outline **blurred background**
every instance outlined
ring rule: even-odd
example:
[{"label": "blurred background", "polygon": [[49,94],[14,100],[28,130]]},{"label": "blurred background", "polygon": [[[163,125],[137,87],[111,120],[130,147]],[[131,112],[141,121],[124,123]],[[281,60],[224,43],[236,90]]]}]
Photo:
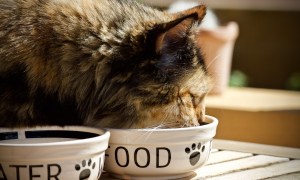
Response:
[{"label": "blurred background", "polygon": [[[232,58],[230,86],[242,86],[277,89],[300,90],[300,0],[205,0],[199,1],[185,0],[186,3],[198,3],[207,5],[216,15],[221,26],[233,20],[238,23],[240,32],[235,44]],[[162,9],[167,9],[177,1],[174,0],[139,0]]]}]

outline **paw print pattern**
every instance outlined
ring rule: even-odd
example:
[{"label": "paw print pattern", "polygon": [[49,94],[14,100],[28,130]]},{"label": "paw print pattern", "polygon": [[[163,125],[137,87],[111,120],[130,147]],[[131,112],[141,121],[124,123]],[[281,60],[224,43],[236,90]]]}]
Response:
[{"label": "paw print pattern", "polygon": [[185,150],[186,153],[191,155],[189,156],[190,164],[193,166],[197,164],[197,163],[200,159],[201,154],[200,151],[203,153],[205,149],[205,148],[204,144],[202,147],[201,143],[195,144],[197,143],[194,143],[191,145],[191,149],[190,147],[186,147]]},{"label": "paw print pattern", "polygon": [[80,172],[79,176],[79,180],[86,180],[90,177],[91,173],[91,170],[95,168],[95,162],[91,162],[93,161],[90,159],[88,161],[84,160],[82,162],[80,166],[80,164],[76,164],[75,166],[75,170]]}]

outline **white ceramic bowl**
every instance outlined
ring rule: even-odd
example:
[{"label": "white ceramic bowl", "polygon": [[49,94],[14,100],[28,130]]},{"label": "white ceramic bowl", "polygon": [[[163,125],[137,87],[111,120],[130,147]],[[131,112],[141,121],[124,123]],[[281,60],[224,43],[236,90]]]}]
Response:
[{"label": "white ceramic bowl", "polygon": [[208,124],[196,127],[167,129],[122,129],[109,129],[111,136],[106,154],[104,170],[108,172],[113,176],[124,179],[169,179],[186,177],[191,175],[194,170],[202,166],[208,159],[210,152],[212,139],[215,135],[218,122],[216,118],[207,115],[205,120]]},{"label": "white ceramic bowl", "polygon": [[105,154],[104,151],[107,150],[110,133],[105,130],[103,130],[85,127],[69,126],[63,127],[44,127],[29,129],[0,129],[0,179],[20,179],[24,180],[31,179],[85,179],[98,179],[102,173]]}]

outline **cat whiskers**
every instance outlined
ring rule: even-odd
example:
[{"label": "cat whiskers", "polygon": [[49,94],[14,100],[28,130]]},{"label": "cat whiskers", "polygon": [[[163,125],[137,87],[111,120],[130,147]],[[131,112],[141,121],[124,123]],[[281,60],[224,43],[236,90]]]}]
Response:
[{"label": "cat whiskers", "polygon": [[146,132],[145,130],[145,133],[141,135],[141,138],[147,140],[151,135],[154,131],[156,129],[149,128],[148,130],[148,127]]},{"label": "cat whiskers", "polygon": [[215,58],[214,58],[208,62],[210,63],[206,65],[207,70],[215,61],[219,59],[219,55],[216,55]]},{"label": "cat whiskers", "polygon": [[162,124],[152,126],[150,127],[144,128],[148,131],[144,131],[146,132],[141,136],[142,139],[143,137],[146,141],[156,129],[159,129],[166,128],[165,124],[164,123],[160,123]]},{"label": "cat whiskers", "polygon": [[150,126],[152,127],[147,127],[148,130],[148,128],[153,130],[158,129],[168,128],[172,128],[181,127],[181,124],[178,122],[173,121],[175,120],[166,120],[160,123],[161,124]]}]

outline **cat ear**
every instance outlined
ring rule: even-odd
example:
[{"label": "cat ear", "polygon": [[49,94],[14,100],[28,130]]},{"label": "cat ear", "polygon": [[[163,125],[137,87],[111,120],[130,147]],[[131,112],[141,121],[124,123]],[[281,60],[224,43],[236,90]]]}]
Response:
[{"label": "cat ear", "polygon": [[159,25],[156,29],[157,34],[156,38],[155,49],[156,53],[159,53],[164,47],[168,47],[170,45],[174,45],[176,41],[177,42],[184,37],[187,31],[191,26],[192,24],[196,22],[200,23],[204,17],[206,13],[206,8],[204,5],[200,5],[193,8],[173,14],[175,18],[175,20],[162,24]]}]

